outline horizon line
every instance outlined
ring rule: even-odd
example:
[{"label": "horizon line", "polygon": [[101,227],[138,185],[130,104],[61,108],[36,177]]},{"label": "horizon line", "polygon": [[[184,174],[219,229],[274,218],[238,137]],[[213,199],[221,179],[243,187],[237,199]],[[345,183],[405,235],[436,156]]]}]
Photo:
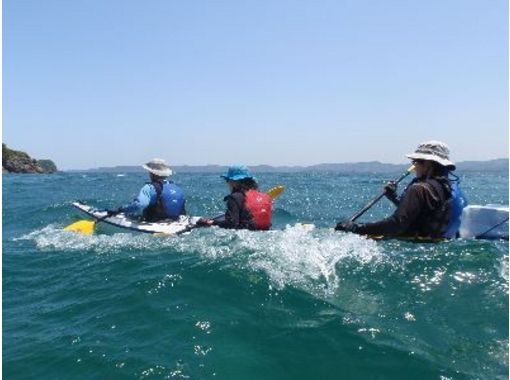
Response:
[{"label": "horizon line", "polygon": [[[409,162],[395,163],[391,163],[374,160],[369,161],[361,161],[339,162],[324,162],[313,164],[304,165],[302,164],[280,164],[276,165],[272,164],[250,164],[245,166],[252,167],[257,167],[264,166],[274,168],[308,168],[323,165],[342,165],[365,164],[375,164],[397,166],[409,165]],[[121,165],[92,167],[83,169],[77,169],[71,168],[67,169],[63,169],[60,171],[83,171],[87,170],[110,169],[121,167],[140,167],[142,170],[142,164],[119,164]],[[218,164],[214,163],[212,164],[171,164],[170,167],[223,167],[227,167],[231,164]],[[468,162],[469,163],[484,163],[493,161],[510,160],[509,156],[499,158],[482,160],[468,160],[458,161],[456,165]]]}]

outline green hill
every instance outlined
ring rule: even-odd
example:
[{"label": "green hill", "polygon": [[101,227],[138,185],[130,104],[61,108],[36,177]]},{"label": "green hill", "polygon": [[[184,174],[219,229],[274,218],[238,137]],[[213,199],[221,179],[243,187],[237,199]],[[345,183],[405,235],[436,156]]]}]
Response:
[{"label": "green hill", "polygon": [[10,149],[3,142],[2,147],[2,172],[13,173],[52,173],[57,171],[57,167],[53,161],[47,159],[39,160],[30,157],[27,153]]}]

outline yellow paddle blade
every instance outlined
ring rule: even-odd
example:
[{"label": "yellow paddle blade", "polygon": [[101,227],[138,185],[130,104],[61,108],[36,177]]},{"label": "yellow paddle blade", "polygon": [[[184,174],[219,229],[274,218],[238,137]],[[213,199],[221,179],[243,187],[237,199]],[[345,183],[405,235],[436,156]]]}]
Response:
[{"label": "yellow paddle blade", "polygon": [[68,231],[72,231],[88,235],[92,234],[94,230],[96,222],[94,221],[84,220],[80,220],[65,227],[64,230]]},{"label": "yellow paddle blade", "polygon": [[276,186],[267,191],[267,194],[273,199],[277,198],[285,189],[286,188],[282,185],[277,185],[279,186]]}]

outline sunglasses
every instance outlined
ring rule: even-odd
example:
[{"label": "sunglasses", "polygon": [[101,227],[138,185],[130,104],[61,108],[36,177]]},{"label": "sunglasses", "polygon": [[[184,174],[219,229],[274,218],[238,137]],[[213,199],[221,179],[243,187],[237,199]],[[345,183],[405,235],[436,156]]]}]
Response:
[{"label": "sunglasses", "polygon": [[419,159],[414,159],[416,160],[412,160],[412,164],[422,164],[426,161],[425,160]]}]

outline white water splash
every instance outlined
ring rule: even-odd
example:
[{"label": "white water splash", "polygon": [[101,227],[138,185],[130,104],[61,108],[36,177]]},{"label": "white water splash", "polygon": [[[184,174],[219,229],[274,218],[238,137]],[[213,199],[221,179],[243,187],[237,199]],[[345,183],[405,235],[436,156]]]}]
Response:
[{"label": "white water splash", "polygon": [[125,253],[132,250],[140,252],[155,251],[167,248],[174,253],[191,254],[208,261],[223,262],[240,270],[264,274],[268,278],[271,286],[281,289],[287,286],[293,286],[316,294],[329,295],[333,294],[341,282],[336,265],[343,260],[352,260],[361,265],[382,261],[383,251],[375,242],[353,234],[340,233],[325,229],[312,229],[304,225],[289,226],[283,230],[276,230],[265,232],[256,232],[244,230],[228,230],[213,228],[197,230],[186,236],[170,237],[155,237],[150,235],[127,233],[120,233],[112,235],[84,235],[62,230],[56,226],[49,226],[26,235],[18,239],[33,240],[41,251],[55,250],[67,252],[88,251],[100,254],[107,253]]},{"label": "white water splash", "polygon": [[19,238],[12,239],[15,240],[31,240],[35,242],[37,248],[42,251],[54,250],[67,252],[86,251],[92,251],[100,254],[123,251],[127,249],[152,250],[161,248],[161,242],[149,235],[135,235],[128,233],[119,233],[112,235],[104,235],[100,234],[88,235],[81,234],[70,231],[64,231],[61,226],[50,225],[39,230],[34,231]]},{"label": "white water splash", "polygon": [[263,249],[260,249],[261,242],[256,239],[244,239],[243,243],[256,251],[249,259],[249,266],[255,270],[261,270],[267,274],[277,288],[282,288],[288,285],[292,285],[300,287],[306,284],[314,284],[327,293],[332,294],[338,287],[340,280],[336,269],[337,263],[347,258],[356,260],[359,264],[365,264],[379,259],[381,253],[376,243],[353,234],[341,234],[330,231],[316,231],[310,232],[297,226],[288,228],[279,235],[273,235],[268,238]]},{"label": "white water splash", "polygon": [[263,272],[269,279],[271,285],[280,290],[286,286],[293,286],[314,293],[320,292],[324,295],[331,295],[339,286],[340,278],[337,272],[337,264],[343,260],[353,260],[362,265],[382,260],[382,251],[375,242],[356,235],[340,233],[329,230],[310,230],[307,226],[296,225],[281,231],[258,232],[246,231],[232,231],[217,229],[202,231],[193,238],[179,240],[174,249],[185,252],[195,252],[206,259],[215,260],[223,258],[232,258],[238,268],[246,268],[253,272]]},{"label": "white water splash", "polygon": [[502,283],[502,288],[503,286],[505,292],[508,293],[509,291],[509,256],[507,255],[503,255],[499,260],[500,262],[499,267],[499,271],[500,277],[504,280]]}]

